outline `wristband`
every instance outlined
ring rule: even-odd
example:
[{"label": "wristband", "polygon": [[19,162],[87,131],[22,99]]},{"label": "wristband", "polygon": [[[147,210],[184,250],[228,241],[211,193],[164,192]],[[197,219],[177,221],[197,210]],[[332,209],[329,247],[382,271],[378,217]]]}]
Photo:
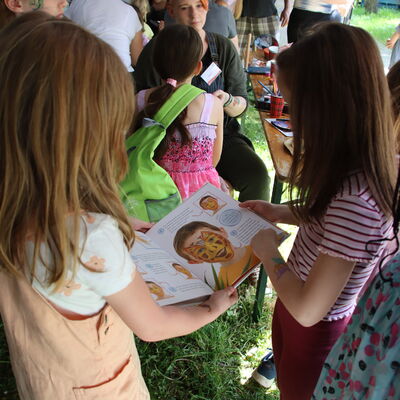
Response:
[{"label": "wristband", "polygon": [[223,106],[224,108],[228,106],[232,103],[233,99],[233,97],[229,92],[229,97],[227,101],[225,102]]}]

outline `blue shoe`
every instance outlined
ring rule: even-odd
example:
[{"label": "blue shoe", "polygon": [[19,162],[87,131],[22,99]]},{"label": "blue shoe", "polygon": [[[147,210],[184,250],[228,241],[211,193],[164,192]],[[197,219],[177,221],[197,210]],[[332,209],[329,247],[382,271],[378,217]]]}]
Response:
[{"label": "blue shoe", "polygon": [[257,369],[253,371],[252,376],[254,380],[262,386],[266,388],[270,387],[274,381],[276,377],[276,373],[273,355],[272,350],[263,357]]}]

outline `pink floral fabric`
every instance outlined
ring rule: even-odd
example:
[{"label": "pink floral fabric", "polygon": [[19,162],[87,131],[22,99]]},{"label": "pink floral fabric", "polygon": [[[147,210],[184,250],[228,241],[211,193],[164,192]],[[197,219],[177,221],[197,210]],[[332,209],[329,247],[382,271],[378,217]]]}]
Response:
[{"label": "pink floral fabric", "polygon": [[353,400],[357,399],[380,400],[400,400],[400,256],[399,254],[384,267],[383,274],[388,281],[384,282],[379,274],[375,279],[358,304],[347,327],[332,349],[326,360],[312,399],[317,400]]}]

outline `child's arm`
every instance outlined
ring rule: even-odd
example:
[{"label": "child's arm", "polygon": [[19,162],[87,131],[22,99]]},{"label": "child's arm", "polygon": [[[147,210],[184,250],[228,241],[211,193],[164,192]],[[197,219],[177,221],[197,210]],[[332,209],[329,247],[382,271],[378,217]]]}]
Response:
[{"label": "child's arm", "polygon": [[137,63],[140,54],[143,49],[143,43],[142,32],[140,29],[135,35],[132,41],[131,40],[130,48],[131,62],[133,67],[135,67]]},{"label": "child's arm", "polygon": [[396,30],[391,37],[392,38],[387,39],[386,43],[386,47],[390,49],[393,48],[393,47],[397,41],[400,37],[400,30],[399,32],[400,24],[396,29]]},{"label": "child's arm", "polygon": [[251,201],[246,201],[239,204],[240,207],[249,209],[264,218],[274,223],[281,223],[293,225],[300,225],[296,217],[295,217],[290,209],[287,205],[274,204],[261,200],[249,200]]},{"label": "child's arm", "polygon": [[285,262],[277,248],[277,236],[275,232],[269,229],[260,231],[253,237],[251,245],[256,255],[260,258],[267,273],[279,297],[291,315],[302,325],[307,327],[315,324],[321,320],[328,312],[344,288],[354,268],[355,262],[321,253],[318,256],[305,283],[291,271]]},{"label": "child's arm", "polygon": [[219,161],[222,152],[223,138],[223,121],[224,117],[223,112],[223,107],[221,101],[215,97],[214,101],[213,112],[216,116],[217,121],[216,124],[217,125],[216,132],[216,137],[213,148],[213,166],[216,167]]},{"label": "child's arm", "polygon": [[141,339],[147,341],[156,341],[188,334],[215,320],[215,319],[237,301],[237,291],[232,287],[215,292],[207,301],[198,306],[186,307],[167,306],[163,307],[158,306],[152,298],[148,289],[140,274],[136,273],[132,282],[124,289],[110,296],[106,297],[106,300],[131,330]]},{"label": "child's arm", "polygon": [[247,101],[243,97],[239,96],[234,96],[224,91],[219,89],[212,94],[222,101],[223,105],[224,112],[228,115],[232,117],[236,117],[243,113],[247,105]]}]

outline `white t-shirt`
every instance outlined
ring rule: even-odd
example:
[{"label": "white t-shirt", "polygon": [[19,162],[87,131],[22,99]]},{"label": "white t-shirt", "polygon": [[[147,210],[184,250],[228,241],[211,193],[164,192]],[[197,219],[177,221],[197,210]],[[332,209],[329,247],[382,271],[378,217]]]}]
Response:
[{"label": "white t-shirt", "polygon": [[[93,213],[82,214],[82,220],[80,228],[80,239],[81,259],[85,266],[79,264],[76,275],[72,280],[72,273],[70,273],[63,287],[54,292],[54,284],[47,286],[46,281],[46,270],[42,262],[38,260],[36,266],[36,277],[32,284],[35,289],[54,304],[64,309],[84,315],[93,315],[102,309],[106,302],[104,298],[120,291],[129,285],[133,279],[136,268],[125,244],[121,233],[115,220],[108,215]],[[33,250],[34,246],[32,241],[27,241],[27,250],[29,259],[33,258]],[[43,245],[40,250],[44,260],[49,258],[48,248]]]},{"label": "white t-shirt", "polygon": [[135,10],[121,0],[73,0],[64,14],[73,21],[91,32],[110,45],[117,53],[128,70],[128,71],[134,71],[131,64],[130,45],[136,33],[142,29],[142,26]]}]

